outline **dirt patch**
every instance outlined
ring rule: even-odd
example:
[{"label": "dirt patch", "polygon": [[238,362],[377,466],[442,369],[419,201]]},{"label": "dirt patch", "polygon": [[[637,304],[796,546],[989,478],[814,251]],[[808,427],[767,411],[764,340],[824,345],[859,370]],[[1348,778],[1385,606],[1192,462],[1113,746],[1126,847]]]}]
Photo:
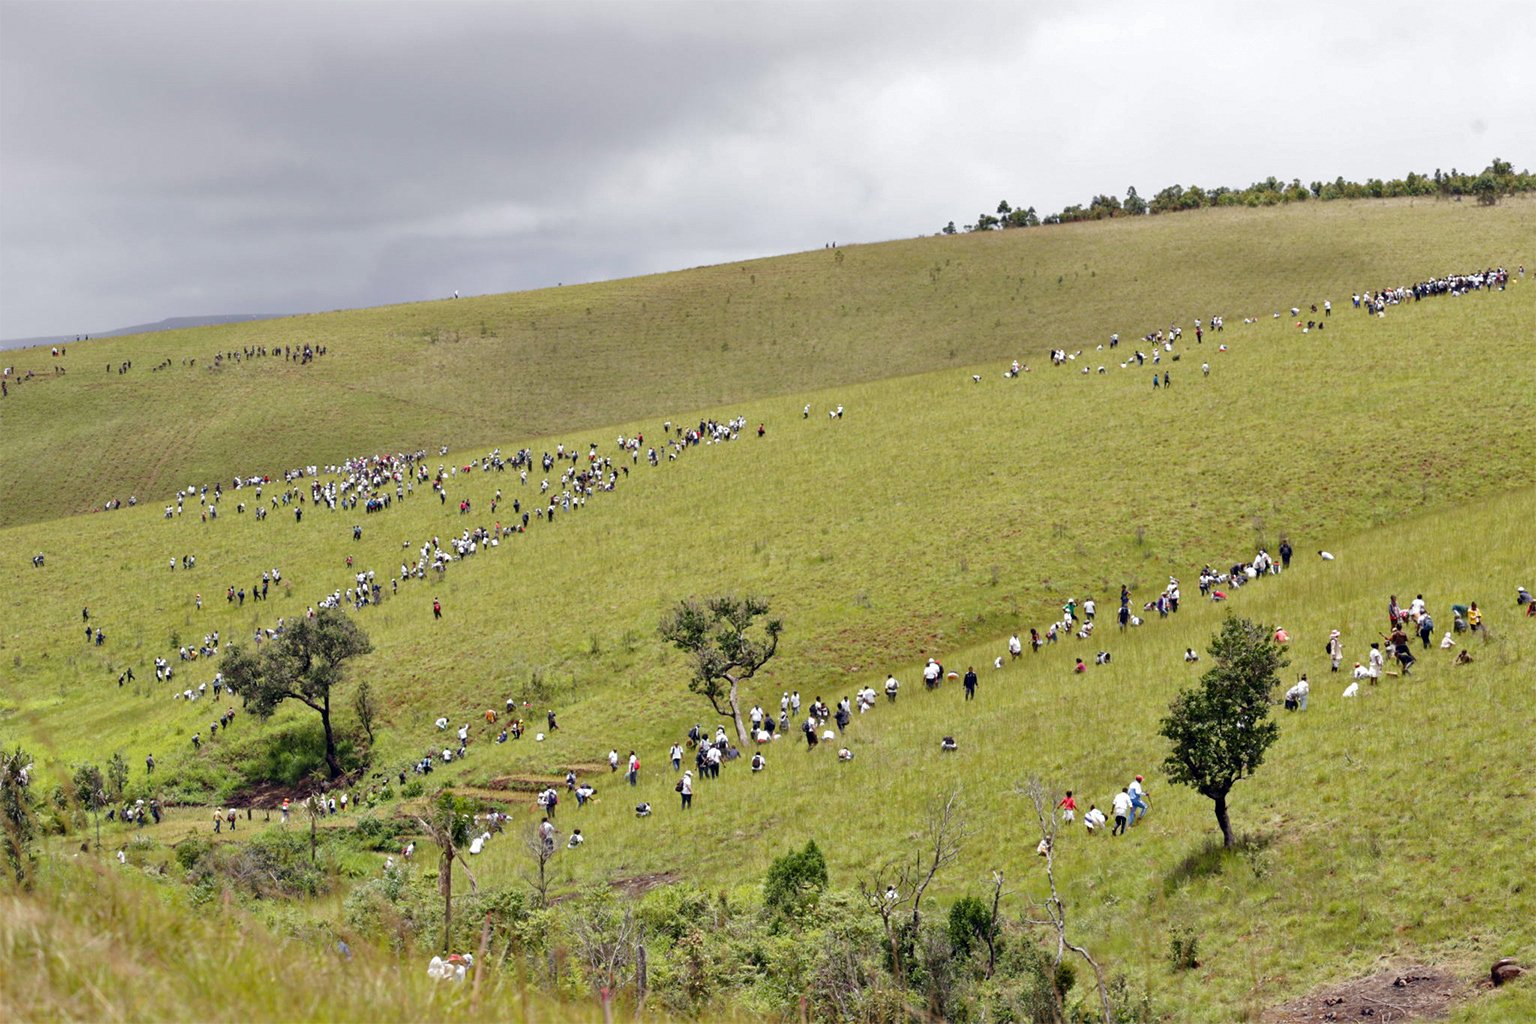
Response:
[{"label": "dirt patch", "polygon": [[1267,1010],[1262,1019],[1267,1024],[1320,1024],[1367,1021],[1378,1024],[1430,1021],[1441,1020],[1453,1006],[1471,993],[1470,987],[1449,971],[1422,965],[1409,965],[1317,990],[1292,1002]]},{"label": "dirt patch", "polygon": [[638,897],[656,888],[677,882],[681,876],[675,872],[657,872],[642,874],[613,880],[610,884],[612,888],[630,897]]},{"label": "dirt patch", "polygon": [[557,778],[549,776],[525,775],[509,775],[490,778],[481,789],[504,793],[517,793],[536,794],[552,786],[561,787],[564,782],[563,778]]}]

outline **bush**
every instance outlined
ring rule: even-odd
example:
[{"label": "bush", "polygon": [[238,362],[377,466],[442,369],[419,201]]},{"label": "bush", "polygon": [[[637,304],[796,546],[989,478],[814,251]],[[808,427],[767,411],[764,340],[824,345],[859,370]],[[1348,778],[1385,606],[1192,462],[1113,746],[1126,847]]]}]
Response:
[{"label": "bush", "polygon": [[813,906],[829,882],[825,859],[812,839],[803,850],[790,852],[774,860],[766,877],[763,895],[764,911],[771,916],[794,916]]},{"label": "bush", "polygon": [[352,839],[359,849],[381,852],[393,851],[401,845],[400,838],[410,830],[407,823],[399,820],[381,818],[369,812],[361,817],[351,831]]},{"label": "bush", "polygon": [[992,934],[992,922],[990,910],[985,902],[974,896],[965,896],[957,900],[951,908],[948,920],[948,937],[955,956],[959,960],[968,957],[977,942],[985,942]]},{"label": "bush", "polygon": [[1186,928],[1174,931],[1170,939],[1170,964],[1175,971],[1185,971],[1197,968],[1200,964],[1198,957],[1198,938],[1192,930]]},{"label": "bush", "polygon": [[203,838],[194,836],[183,841],[175,846],[175,859],[184,872],[191,873],[196,865],[212,850],[211,842]]},{"label": "bush", "polygon": [[[239,775],[242,785],[252,787],[270,783],[293,786],[316,773],[326,774],[324,729],[318,719],[307,718],[271,727],[254,740],[229,753],[237,760],[231,767]],[[337,755],[343,769],[352,772],[365,766],[366,759],[355,737],[339,729],[336,734]]]}]

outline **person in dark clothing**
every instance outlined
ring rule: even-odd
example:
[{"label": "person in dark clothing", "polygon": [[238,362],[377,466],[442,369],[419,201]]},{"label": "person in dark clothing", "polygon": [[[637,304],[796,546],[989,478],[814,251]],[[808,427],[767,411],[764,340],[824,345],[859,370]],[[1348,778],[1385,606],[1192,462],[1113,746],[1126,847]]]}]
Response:
[{"label": "person in dark clothing", "polygon": [[973,666],[970,666],[965,675],[963,681],[965,695],[964,699],[968,701],[974,699],[978,682],[978,678]]}]

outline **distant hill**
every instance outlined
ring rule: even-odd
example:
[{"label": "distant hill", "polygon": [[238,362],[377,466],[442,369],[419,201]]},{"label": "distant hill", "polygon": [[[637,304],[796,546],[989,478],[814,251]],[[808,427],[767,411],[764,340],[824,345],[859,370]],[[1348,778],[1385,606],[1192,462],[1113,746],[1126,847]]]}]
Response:
[{"label": "distant hill", "polygon": [[129,326],[111,330],[79,335],[63,335],[0,340],[0,349],[15,349],[35,346],[72,343],[78,338],[88,337],[92,339],[151,333],[188,328],[225,325],[280,318],[291,314],[266,313],[262,314],[233,314],[168,318],[154,323]]}]

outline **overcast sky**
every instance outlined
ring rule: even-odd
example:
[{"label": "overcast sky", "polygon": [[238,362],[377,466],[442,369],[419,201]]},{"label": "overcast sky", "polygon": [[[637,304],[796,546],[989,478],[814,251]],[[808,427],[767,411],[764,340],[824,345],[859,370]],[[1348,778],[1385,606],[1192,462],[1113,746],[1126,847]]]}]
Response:
[{"label": "overcast sky", "polygon": [[1264,178],[1387,177],[1439,168],[1481,169],[1494,156],[1536,166],[1536,3],[1173,3],[426,3],[88,3],[0,0],[0,338],[86,332],[183,315],[309,311],[603,279],[854,242],[927,234],[1006,200],[1046,211],[1134,185],[1145,195],[1173,182],[1242,185]]}]

